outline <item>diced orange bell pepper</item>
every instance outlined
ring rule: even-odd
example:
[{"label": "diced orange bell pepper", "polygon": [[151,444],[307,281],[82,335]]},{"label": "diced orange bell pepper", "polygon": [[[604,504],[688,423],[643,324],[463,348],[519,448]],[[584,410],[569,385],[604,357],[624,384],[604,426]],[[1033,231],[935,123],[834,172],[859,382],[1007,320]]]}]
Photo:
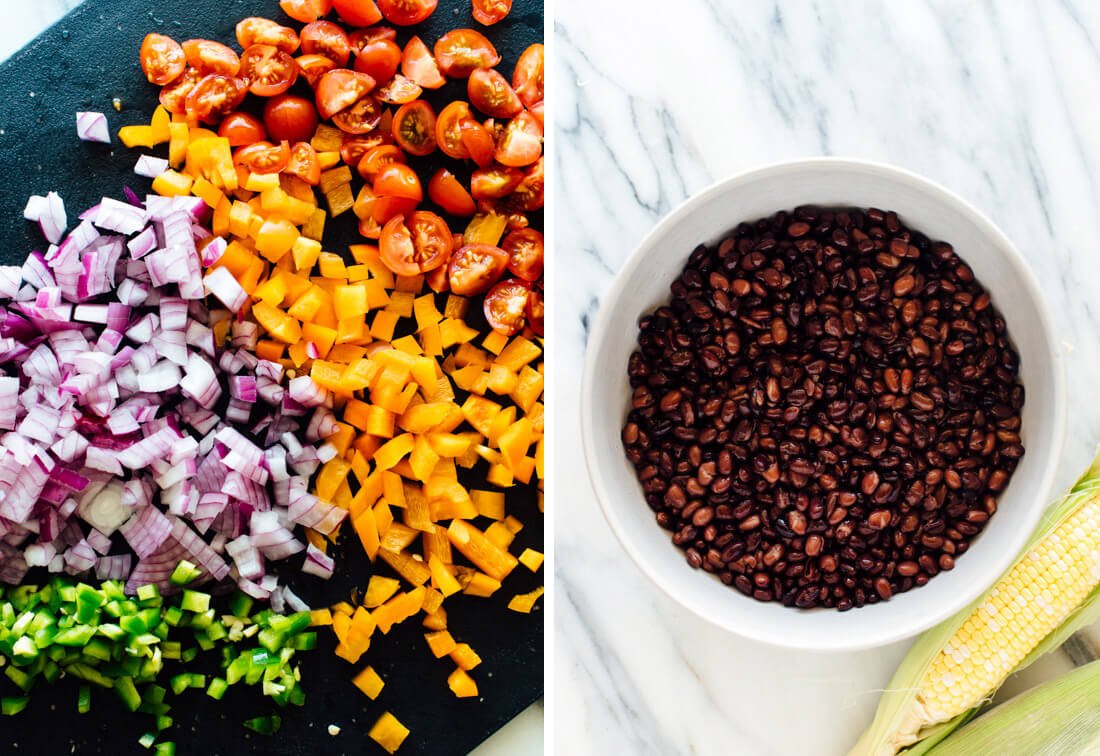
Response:
[{"label": "diced orange bell pepper", "polygon": [[494,579],[501,580],[509,574],[518,563],[515,557],[499,548],[488,539],[483,532],[464,520],[454,519],[448,529],[448,534],[454,547],[473,563]]},{"label": "diced orange bell pepper", "polygon": [[371,666],[367,666],[353,678],[353,684],[362,691],[365,695],[374,701],[379,696],[384,686],[384,682],[375,670]]},{"label": "diced orange bell pepper", "polygon": [[301,329],[298,321],[288,315],[284,312],[264,302],[255,302],[252,308],[253,317],[275,338],[287,344],[294,344],[301,340]]},{"label": "diced orange bell pepper", "polygon": [[469,671],[477,667],[482,661],[479,655],[467,643],[458,643],[453,651],[449,655],[451,659],[461,669]]},{"label": "diced orange bell pepper", "polygon": [[370,609],[373,609],[381,605],[394,595],[400,587],[400,583],[397,579],[378,575],[372,575],[368,583],[367,589],[363,599],[363,605]]},{"label": "diced orange bell pepper", "polygon": [[444,630],[425,634],[425,638],[432,653],[436,658],[441,658],[450,654],[457,647],[457,643],[448,631]]},{"label": "diced orange bell pepper", "polygon": [[478,693],[476,682],[469,675],[466,671],[459,667],[454,670],[448,677],[448,685],[457,698],[477,697]]},{"label": "diced orange bell pepper", "polygon": [[538,599],[544,592],[544,588],[540,586],[530,593],[522,594],[518,594],[511,599],[507,607],[514,611],[522,613],[530,613]]}]

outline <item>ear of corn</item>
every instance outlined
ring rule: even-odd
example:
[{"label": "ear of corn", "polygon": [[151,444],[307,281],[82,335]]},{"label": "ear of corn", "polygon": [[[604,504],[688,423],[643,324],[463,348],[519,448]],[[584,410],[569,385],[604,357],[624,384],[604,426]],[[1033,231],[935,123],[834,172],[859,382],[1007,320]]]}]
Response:
[{"label": "ear of corn", "polygon": [[988,711],[966,725],[933,750],[933,756],[966,756],[1001,753],[1010,743],[1013,753],[1042,754],[1052,756],[1080,755],[1100,752],[1100,660],[1086,665],[1020,694]]},{"label": "ear of corn", "polygon": [[1010,675],[1056,647],[1078,629],[1100,617],[1100,453],[1086,473],[1063,498],[1047,512],[1019,558],[987,593],[961,612],[920,636],[883,693],[874,721],[849,756],[885,756],[907,747],[906,756],[920,756],[972,717]]}]

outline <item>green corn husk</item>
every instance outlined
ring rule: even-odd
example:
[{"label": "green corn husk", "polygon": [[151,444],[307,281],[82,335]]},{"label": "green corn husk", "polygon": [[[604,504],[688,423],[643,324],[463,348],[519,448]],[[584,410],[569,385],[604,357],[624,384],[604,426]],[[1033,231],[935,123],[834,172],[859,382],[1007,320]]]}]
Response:
[{"label": "green corn husk", "polygon": [[972,756],[976,754],[1003,753],[1007,743],[1011,744],[1012,752],[1032,756],[1081,756],[1100,753],[1100,661],[1096,661],[1035,687],[999,705],[967,724],[931,750],[931,756]]},{"label": "green corn husk", "polygon": [[[987,597],[983,594],[968,607],[921,635],[904,659],[881,697],[874,720],[850,752],[848,756],[891,756],[904,750],[905,756],[920,756],[975,716],[979,707],[974,708],[947,722],[920,730],[913,741],[912,732],[920,721],[917,706],[917,687],[941,650],[970,615]],[[1085,473],[1064,496],[1047,511],[1021,553],[1020,558],[1046,537],[1083,504],[1100,496],[1100,452]],[[1048,635],[1024,660],[1014,671],[1022,670],[1040,657],[1057,648],[1077,630],[1100,619],[1100,585],[1096,586],[1075,612],[1056,630]],[[992,697],[996,690],[990,690],[987,696]],[[1015,562],[1004,573],[1012,569]]]}]

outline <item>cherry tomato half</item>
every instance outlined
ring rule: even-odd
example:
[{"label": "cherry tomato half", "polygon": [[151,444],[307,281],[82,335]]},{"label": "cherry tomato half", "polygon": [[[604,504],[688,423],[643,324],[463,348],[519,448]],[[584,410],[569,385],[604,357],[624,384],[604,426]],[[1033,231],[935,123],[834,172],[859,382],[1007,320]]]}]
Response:
[{"label": "cherry tomato half", "polygon": [[228,114],[222,121],[218,131],[219,136],[227,138],[231,147],[237,147],[254,143],[260,141],[264,141],[267,137],[265,129],[261,121],[251,114],[239,111]]},{"label": "cherry tomato half", "polygon": [[159,101],[171,113],[182,115],[186,113],[186,101],[187,97],[203,77],[198,71],[189,67],[183,74],[167,85],[163,87],[159,95]]},{"label": "cherry tomato half", "polygon": [[423,197],[422,187],[418,176],[414,170],[402,162],[393,162],[380,168],[373,181],[373,191],[378,198],[387,197],[410,199],[420,202]]},{"label": "cherry tomato half", "polygon": [[540,157],[536,163],[528,169],[522,181],[510,195],[501,201],[497,210],[506,213],[517,213],[530,212],[542,208],[544,204],[544,157]]},{"label": "cherry tomato half", "polygon": [[297,34],[293,29],[281,25],[269,19],[258,17],[248,17],[239,22],[236,27],[236,36],[241,49],[246,49],[256,44],[261,44],[273,46],[288,54],[292,54],[299,48],[300,40]]},{"label": "cherry tomato half", "polygon": [[521,170],[510,167],[496,165],[488,168],[480,168],[474,171],[471,178],[471,194],[475,199],[484,200],[501,199],[512,193],[524,179],[524,174]]},{"label": "cherry tomato half", "polygon": [[290,158],[290,149],[288,143],[284,141],[276,145],[262,141],[238,149],[234,154],[233,158],[235,164],[242,165],[252,173],[263,174],[278,173],[286,167]]},{"label": "cherry tomato half", "polygon": [[359,49],[354,65],[355,70],[369,75],[376,81],[385,82],[393,78],[397,71],[401,61],[402,53],[401,48],[390,39],[380,38],[370,41],[365,41]]},{"label": "cherry tomato half", "polygon": [[542,129],[538,122],[530,113],[523,111],[509,122],[499,142],[494,156],[497,161],[503,165],[515,167],[522,167],[534,163],[542,155]]},{"label": "cherry tomato half", "polygon": [[444,107],[436,122],[436,142],[443,153],[452,158],[461,160],[470,158],[469,150],[464,144],[461,137],[461,127],[464,122],[474,120],[468,104],[464,101],[456,100]]},{"label": "cherry tomato half", "polygon": [[494,69],[477,69],[470,74],[467,85],[470,102],[476,109],[489,116],[496,118],[510,118],[518,114],[523,108],[522,102],[504,76]]},{"label": "cherry tomato half", "polygon": [[544,100],[544,45],[537,43],[527,48],[521,55],[514,70],[512,81],[512,85],[525,106],[531,108],[537,102]]},{"label": "cherry tomato half", "polygon": [[530,285],[524,281],[512,279],[496,283],[485,297],[483,306],[486,319],[493,330],[508,336],[518,333],[524,326],[530,293]]},{"label": "cherry tomato half", "polygon": [[140,63],[142,70],[149,82],[155,85],[165,85],[177,79],[184,71],[186,67],[186,57],[181,45],[169,37],[155,33],[150,33],[144,38],[140,50]]},{"label": "cherry tomato half", "polygon": [[381,12],[386,19],[392,23],[402,26],[407,26],[423,22],[433,13],[437,5],[437,0],[379,0],[378,5]]},{"label": "cherry tomato half", "polygon": [[333,123],[345,133],[356,134],[363,134],[371,131],[378,127],[383,117],[382,108],[377,99],[371,95],[366,95],[350,107],[332,116]]},{"label": "cherry tomato half", "polygon": [[316,88],[315,97],[318,110],[322,117],[326,119],[330,118],[335,114],[350,107],[361,99],[375,87],[375,81],[366,74],[343,68],[337,68],[322,74]]},{"label": "cherry tomato half", "polygon": [[395,74],[393,78],[376,91],[376,96],[381,100],[389,104],[397,104],[401,105],[413,102],[419,98],[423,91],[419,85],[400,74]]},{"label": "cherry tomato half", "polygon": [[258,96],[270,97],[283,93],[295,83],[299,72],[298,65],[288,53],[273,46],[265,44],[256,44],[247,48],[241,56],[241,74],[249,83],[249,91]]},{"label": "cherry tomato half", "polygon": [[181,44],[189,65],[195,68],[204,74],[216,73],[235,77],[240,71],[240,59],[236,52],[225,45],[214,41],[202,39],[191,39]]},{"label": "cherry tomato half", "polygon": [[461,296],[471,296],[485,292],[504,274],[508,260],[508,254],[498,247],[484,244],[465,245],[457,250],[452,257],[449,266],[448,276],[451,290]]},{"label": "cherry tomato half", "polygon": [[496,146],[493,134],[490,130],[472,118],[461,123],[461,140],[470,157],[479,167],[484,168],[492,165]]},{"label": "cherry tomato half", "polygon": [[544,264],[544,235],[535,229],[525,228],[509,233],[504,239],[501,246],[509,255],[508,269],[513,275],[530,282],[536,281],[542,276]]},{"label": "cherry tomato half", "polygon": [[545,130],[544,117],[544,102],[540,100],[530,107],[529,111],[533,117],[537,120],[541,128]]},{"label": "cherry tomato half", "polygon": [[318,119],[316,108],[310,100],[296,95],[283,94],[268,99],[263,112],[263,120],[268,134],[273,140],[295,142],[307,141],[311,139],[317,127]]},{"label": "cherry tomato half", "polygon": [[280,0],[279,6],[291,18],[302,23],[309,23],[325,16],[332,10],[333,0]]},{"label": "cherry tomato half", "polygon": [[417,100],[401,106],[393,116],[392,133],[396,144],[409,154],[419,156],[425,156],[435,151],[436,147],[435,129],[436,125],[436,116],[430,104],[423,100]]},{"label": "cherry tomato half", "polygon": [[437,293],[444,293],[449,291],[448,268],[446,265],[433,270],[426,274],[425,281],[432,290]]},{"label": "cherry tomato half", "polygon": [[341,159],[347,166],[358,166],[365,154],[373,148],[383,145],[384,141],[382,135],[376,134],[365,136],[360,136],[345,134],[340,150]]},{"label": "cherry tomato half", "polygon": [[435,89],[442,87],[446,81],[439,69],[437,62],[423,41],[415,35],[409,41],[404,49],[401,64],[401,69],[403,74],[424,88]]},{"label": "cherry tomato half", "polygon": [[387,221],[383,228],[379,247],[380,257],[389,269],[398,275],[413,276],[433,270],[446,264],[451,256],[453,240],[445,221],[436,214],[424,211],[417,211],[412,214],[407,223],[404,215],[396,215]]},{"label": "cherry tomato half", "polygon": [[430,199],[449,214],[459,216],[472,216],[476,210],[474,199],[453,174],[445,168],[441,168],[432,177],[429,182],[428,193]]},{"label": "cherry tomato half", "polygon": [[320,20],[308,24],[301,30],[300,35],[301,48],[302,53],[309,55],[313,54],[322,55],[333,61],[337,67],[345,67],[350,57],[351,47],[347,33],[337,24],[330,21]]},{"label": "cherry tomato half", "polygon": [[247,93],[247,88],[243,80],[218,74],[209,74],[201,79],[186,97],[186,112],[204,123],[216,123],[225,115],[237,108]]},{"label": "cherry tomato half", "polygon": [[502,20],[509,14],[512,4],[512,0],[473,0],[472,5],[473,17],[480,23],[486,25],[492,25]]},{"label": "cherry tomato half", "polygon": [[539,336],[544,335],[545,303],[543,293],[537,289],[532,288],[527,303],[527,310],[526,314],[529,327]]},{"label": "cherry tomato half", "polygon": [[465,78],[477,68],[492,68],[500,62],[501,58],[492,43],[480,33],[471,29],[457,29],[446,33],[436,42],[434,48],[435,58],[441,71],[448,77]]},{"label": "cherry tomato half", "polygon": [[351,26],[362,27],[370,26],[382,20],[382,14],[373,0],[333,0],[333,5],[340,18]]},{"label": "cherry tomato half", "polygon": [[382,144],[367,150],[357,165],[357,169],[361,177],[372,184],[382,169],[394,163],[406,163],[405,153],[395,146]]},{"label": "cherry tomato half", "polygon": [[297,176],[308,184],[315,186],[320,183],[321,169],[320,161],[314,148],[307,142],[299,141],[291,147],[289,160],[283,172]]}]

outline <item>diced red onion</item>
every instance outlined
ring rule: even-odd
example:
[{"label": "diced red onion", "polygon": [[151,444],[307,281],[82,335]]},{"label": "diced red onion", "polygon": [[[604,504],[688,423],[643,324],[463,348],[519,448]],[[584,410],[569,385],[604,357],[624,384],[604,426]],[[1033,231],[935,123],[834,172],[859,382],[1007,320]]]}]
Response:
[{"label": "diced red onion", "polygon": [[333,574],[335,565],[334,559],[323,552],[312,544],[309,544],[306,551],[306,559],[302,568],[303,572],[314,575],[326,580],[331,578]]},{"label": "diced red onion", "polygon": [[76,126],[78,138],[84,141],[99,143],[111,143],[110,135],[107,120],[105,114],[101,112],[78,112],[76,114]]},{"label": "diced red onion", "polygon": [[156,178],[168,170],[170,166],[167,159],[142,154],[138,159],[135,165],[134,173],[149,178]]}]

